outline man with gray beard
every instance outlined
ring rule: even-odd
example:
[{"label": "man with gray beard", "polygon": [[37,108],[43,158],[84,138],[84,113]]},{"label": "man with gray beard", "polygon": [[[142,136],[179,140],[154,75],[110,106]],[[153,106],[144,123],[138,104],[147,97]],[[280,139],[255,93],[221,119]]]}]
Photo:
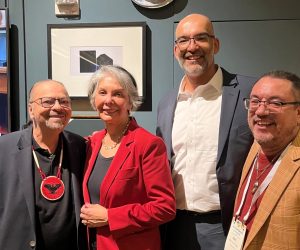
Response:
[{"label": "man with gray beard", "polygon": [[86,249],[85,230],[79,216],[82,203],[81,181],[85,158],[85,141],[81,136],[63,130],[71,118],[71,102],[68,94],[63,84],[52,80],[44,80],[34,84],[30,92],[28,111],[31,123],[26,129],[8,134],[0,137],[0,245],[2,250],[9,250],[13,249],[20,250],[63,250]]},{"label": "man with gray beard", "polygon": [[191,14],[182,19],[177,26],[174,54],[185,74],[178,88],[173,90],[161,100],[158,107],[157,134],[163,138],[167,146],[168,154],[171,166],[176,195],[177,213],[175,220],[165,226],[162,230],[163,249],[176,250],[190,250],[205,249],[212,250],[224,248],[225,238],[231,222],[235,196],[239,182],[243,164],[253,140],[251,133],[247,124],[247,115],[243,106],[243,98],[248,97],[255,79],[248,77],[230,73],[215,64],[214,56],[220,50],[220,43],[214,32],[212,23],[208,17],[198,14]]}]

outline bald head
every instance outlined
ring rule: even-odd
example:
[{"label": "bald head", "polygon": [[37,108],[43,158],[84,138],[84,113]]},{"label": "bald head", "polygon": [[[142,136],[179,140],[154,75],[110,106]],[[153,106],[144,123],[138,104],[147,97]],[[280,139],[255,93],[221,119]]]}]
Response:
[{"label": "bald head", "polygon": [[214,35],[214,33],[213,26],[211,21],[207,16],[199,14],[190,14],[182,19],[178,24],[177,28],[176,29],[176,38],[180,37],[182,33],[184,33],[188,31],[191,33],[195,30],[200,28],[204,31],[202,32],[206,32],[209,34]]},{"label": "bald head", "polygon": [[41,89],[51,89],[58,86],[64,93],[68,98],[69,96],[65,87],[62,83],[54,80],[42,80],[35,83],[30,90],[29,97],[29,102],[31,102],[36,99],[42,97],[40,96],[37,97],[38,93],[40,90]]}]

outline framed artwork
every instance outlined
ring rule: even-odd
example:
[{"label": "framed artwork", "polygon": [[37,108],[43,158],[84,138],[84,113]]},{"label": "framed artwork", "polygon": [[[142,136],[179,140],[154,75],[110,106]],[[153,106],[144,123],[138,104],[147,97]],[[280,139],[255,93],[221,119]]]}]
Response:
[{"label": "framed artwork", "polygon": [[113,23],[91,24],[48,24],[47,30],[48,42],[48,75],[49,79],[60,81],[66,86],[72,101],[73,118],[93,118],[98,117],[97,113],[91,108],[87,95],[89,81],[93,73],[103,65],[118,65],[123,67],[129,71],[134,77],[137,83],[138,91],[140,96],[144,102],[147,98],[146,83],[146,23],[142,22],[138,23]]}]

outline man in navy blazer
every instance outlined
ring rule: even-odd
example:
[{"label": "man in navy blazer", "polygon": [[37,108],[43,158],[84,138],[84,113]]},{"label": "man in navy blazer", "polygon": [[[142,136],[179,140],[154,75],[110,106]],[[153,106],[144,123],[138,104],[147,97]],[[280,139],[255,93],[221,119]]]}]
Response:
[{"label": "man in navy blazer", "polygon": [[71,110],[70,99],[65,88],[61,83],[50,80],[35,83],[31,91],[28,108],[31,124],[26,129],[8,134],[0,137],[0,250],[30,250],[35,249],[42,250],[47,249],[58,250],[67,249],[72,250],[86,249],[85,229],[79,217],[82,200],[81,182],[85,158],[85,140],[80,136],[63,130],[71,117]]},{"label": "man in navy blazer", "polygon": [[174,54],[185,74],[178,89],[171,90],[160,102],[158,107],[157,134],[163,138],[167,146],[168,155],[172,168],[172,174],[176,195],[177,211],[176,218],[165,226],[162,231],[164,249],[178,250],[215,249],[223,249],[226,235],[230,226],[236,192],[238,187],[243,164],[252,143],[253,139],[247,123],[247,114],[243,106],[243,98],[248,97],[255,80],[254,78],[229,73],[214,63],[214,56],[219,50],[219,40],[215,37],[212,24],[208,17],[197,14],[191,14],[180,21],[177,27]]}]

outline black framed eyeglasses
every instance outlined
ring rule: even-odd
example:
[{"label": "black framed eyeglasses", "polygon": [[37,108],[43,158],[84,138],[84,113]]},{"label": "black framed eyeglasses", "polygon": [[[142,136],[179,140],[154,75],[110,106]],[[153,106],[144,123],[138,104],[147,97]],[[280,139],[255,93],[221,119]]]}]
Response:
[{"label": "black framed eyeglasses", "polygon": [[250,111],[256,111],[259,107],[260,105],[264,105],[265,108],[271,113],[276,113],[281,112],[283,106],[290,105],[300,105],[300,102],[287,102],[275,101],[270,100],[262,101],[256,98],[244,98],[244,104],[246,109]]},{"label": "black framed eyeglasses", "polygon": [[52,108],[55,104],[57,100],[61,107],[66,108],[70,108],[71,106],[71,102],[69,98],[60,98],[46,97],[42,97],[30,102],[30,103],[34,103],[33,102],[38,104],[45,108]]},{"label": "black framed eyeglasses", "polygon": [[194,42],[198,45],[200,45],[209,42],[210,37],[211,38],[215,38],[215,36],[207,33],[201,33],[192,37],[188,37],[182,36],[175,40],[175,44],[182,50],[186,49],[190,44],[192,39]]}]

